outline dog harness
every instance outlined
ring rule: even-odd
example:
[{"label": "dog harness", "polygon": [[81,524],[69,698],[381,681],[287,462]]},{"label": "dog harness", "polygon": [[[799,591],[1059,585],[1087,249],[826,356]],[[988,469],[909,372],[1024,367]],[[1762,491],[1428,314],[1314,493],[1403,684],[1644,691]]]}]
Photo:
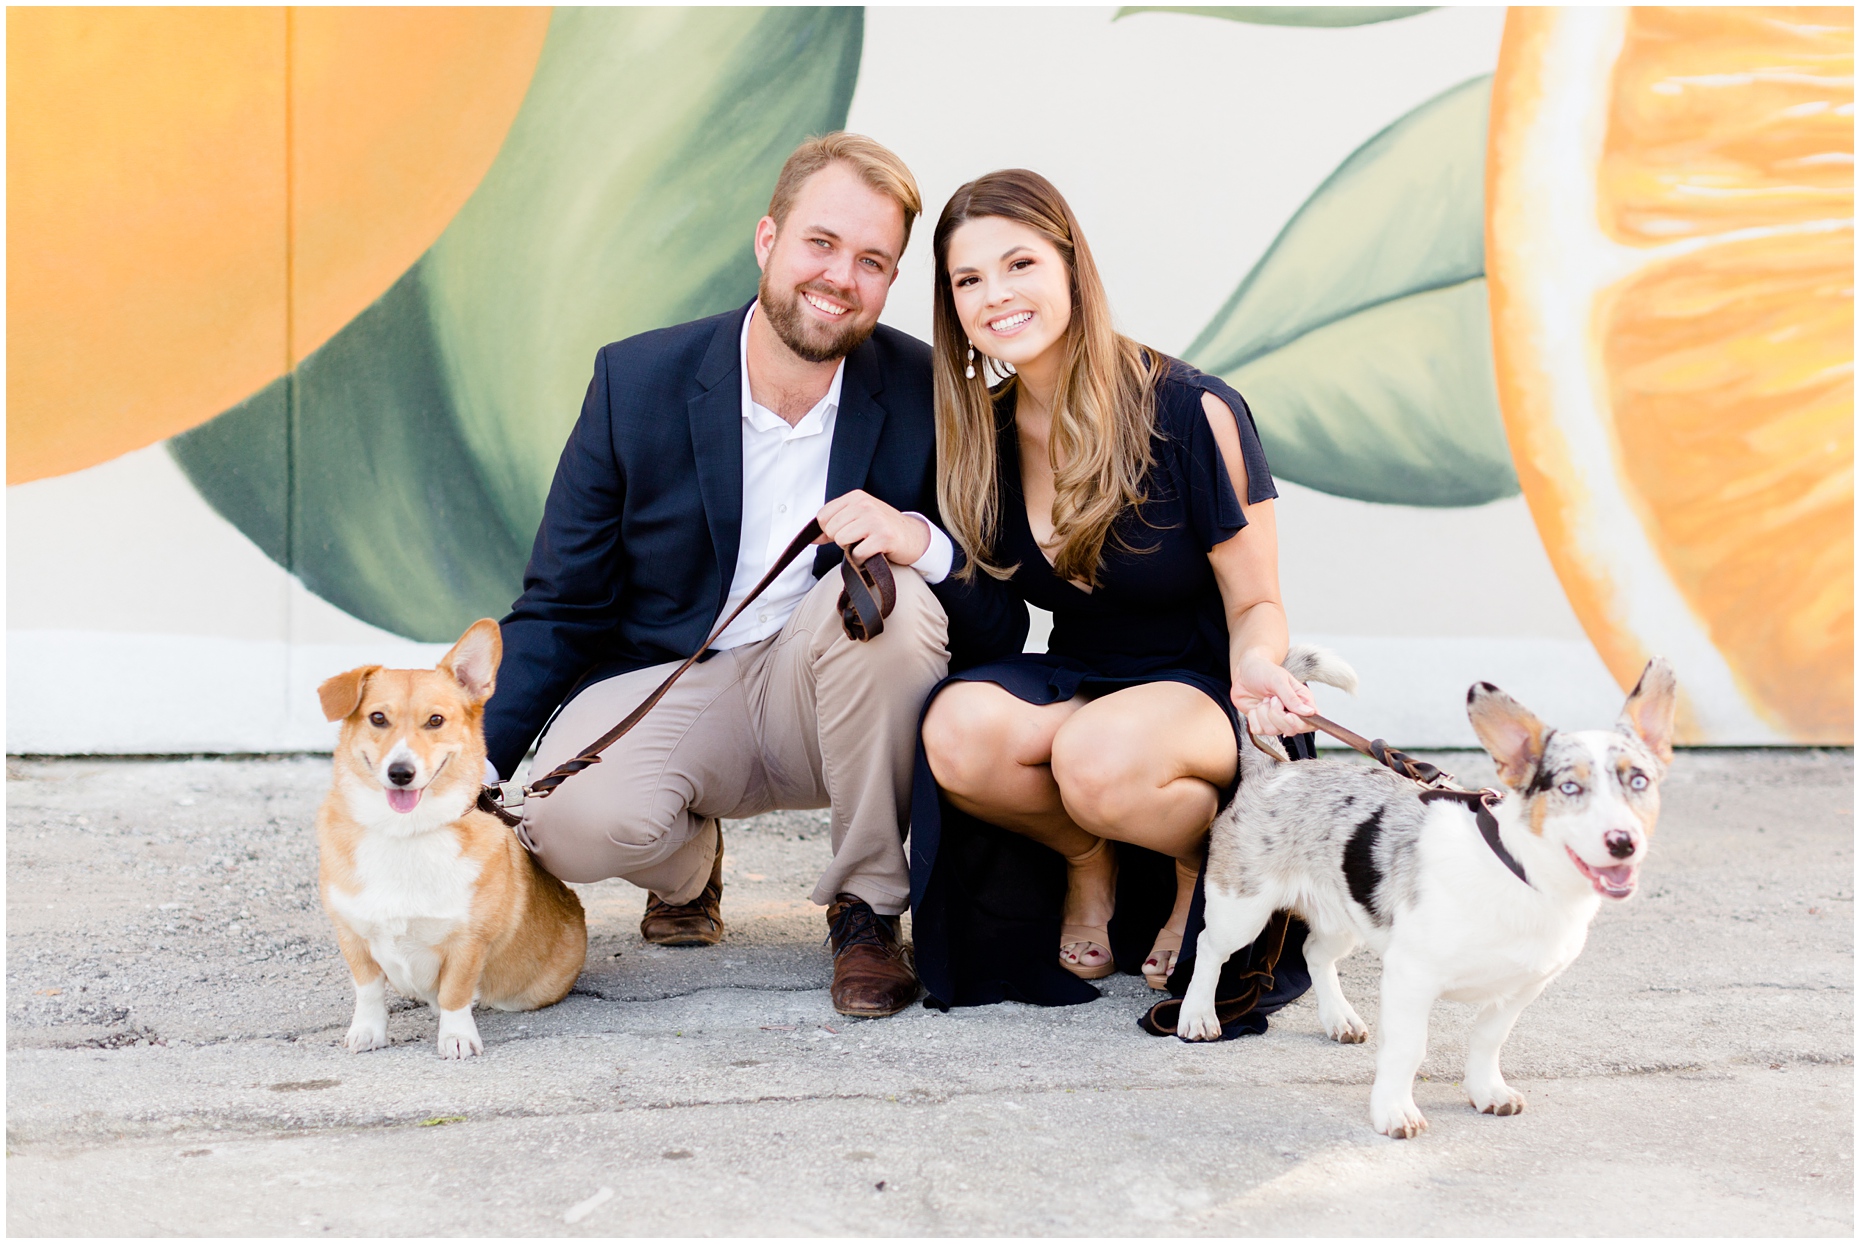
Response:
[{"label": "dog harness", "polygon": [[1523,867],[1502,843],[1496,819],[1491,810],[1491,804],[1497,796],[1495,792],[1484,790],[1478,792],[1437,788],[1422,792],[1419,797],[1423,804],[1439,800],[1459,802],[1474,812],[1477,826],[1486,844],[1503,864],[1525,884],[1531,884]]}]

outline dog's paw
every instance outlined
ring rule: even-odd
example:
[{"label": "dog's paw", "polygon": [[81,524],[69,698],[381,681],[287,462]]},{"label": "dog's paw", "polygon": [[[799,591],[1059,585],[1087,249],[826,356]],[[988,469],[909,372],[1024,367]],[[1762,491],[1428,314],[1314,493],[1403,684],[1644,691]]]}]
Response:
[{"label": "dog's paw", "polygon": [[1217,1041],[1221,1038],[1222,1028],[1213,1005],[1193,1007],[1185,1000],[1180,1010],[1176,1034],[1180,1039],[1188,1041]]},{"label": "dog's paw", "polygon": [[482,1054],[483,1045],[469,1006],[455,1011],[440,1010],[436,1051],[441,1059],[463,1059]]},{"label": "dog's paw", "polygon": [[344,1043],[346,1049],[354,1054],[377,1048],[384,1048],[389,1045],[385,1011],[380,1016],[356,1017],[348,1030]]},{"label": "dog's paw", "polygon": [[385,999],[385,979],[377,976],[373,981],[355,984],[355,1001],[351,1025],[345,1037],[344,1046],[353,1054],[373,1049],[386,1047],[389,1043],[387,1034],[388,1014]]},{"label": "dog's paw", "polygon": [[1383,1103],[1371,1098],[1371,1122],[1377,1132],[1395,1139],[1408,1139],[1418,1136],[1427,1129],[1427,1121],[1413,1101],[1410,1095],[1401,1100]]},{"label": "dog's paw", "polygon": [[1370,1034],[1367,1025],[1352,1009],[1339,1016],[1319,1016],[1326,1032],[1333,1041],[1346,1044],[1358,1044],[1366,1042]]},{"label": "dog's paw", "polygon": [[1482,1113],[1500,1116],[1508,1116],[1522,1113],[1525,1108],[1525,1097],[1500,1080],[1496,1086],[1485,1088],[1476,1088],[1469,1086],[1469,1096],[1474,1107]]},{"label": "dog's paw", "polygon": [[438,1037],[437,1053],[443,1059],[464,1059],[482,1054],[483,1050],[482,1040],[475,1034],[443,1033]]}]

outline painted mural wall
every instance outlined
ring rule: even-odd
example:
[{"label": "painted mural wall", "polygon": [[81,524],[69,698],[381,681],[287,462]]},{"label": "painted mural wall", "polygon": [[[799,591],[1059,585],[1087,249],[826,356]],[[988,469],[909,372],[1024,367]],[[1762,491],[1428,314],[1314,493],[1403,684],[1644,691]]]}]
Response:
[{"label": "painted mural wall", "polygon": [[[1692,743],[1850,743],[1852,735],[1852,9],[160,9],[13,9],[8,11],[8,750],[141,752],[323,748],[333,739],[312,694],[323,675],[366,661],[427,664],[475,617],[502,614],[515,596],[548,483],[601,343],[747,302],[756,285],[750,237],[783,158],[806,135],[844,126],[877,136],[912,164],[933,214],[959,182],[1001,165],[1038,168],[1068,193],[1092,241],[1125,332],[1226,377],[1250,399],[1279,482],[1283,577],[1294,633],[1338,648],[1364,675],[1358,700],[1322,695],[1332,715],[1409,746],[1471,743],[1461,710],[1466,684],[1486,677],[1571,727],[1608,721],[1649,653],[1677,663]],[[930,276],[925,227],[889,300],[887,321],[927,338]]]}]

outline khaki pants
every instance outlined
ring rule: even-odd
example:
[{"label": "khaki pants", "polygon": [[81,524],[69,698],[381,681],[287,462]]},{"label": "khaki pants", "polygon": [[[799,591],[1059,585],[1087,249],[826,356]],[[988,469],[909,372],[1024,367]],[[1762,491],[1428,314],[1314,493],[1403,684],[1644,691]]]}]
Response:
[{"label": "khaki pants", "polygon": [[[902,838],[908,821],[917,726],[924,698],[947,671],[947,621],[941,606],[915,569],[896,568],[897,604],[881,635],[863,644],[845,637],[836,605],[841,583],[838,572],[823,577],[775,637],[719,653],[692,668],[630,733],[604,751],[601,762],[566,780],[551,796],[524,804],[525,829],[542,865],[564,880],[584,883],[619,876],[676,904],[695,899],[707,881],[717,849],[718,818],[740,819],[772,810],[830,807],[833,859],[811,896],[825,906],[842,890],[856,894],[881,915],[899,915],[909,903],[909,871]],[[562,709],[539,744],[531,773],[542,774],[577,753],[641,702],[676,666],[665,664],[614,677],[586,688]]]}]

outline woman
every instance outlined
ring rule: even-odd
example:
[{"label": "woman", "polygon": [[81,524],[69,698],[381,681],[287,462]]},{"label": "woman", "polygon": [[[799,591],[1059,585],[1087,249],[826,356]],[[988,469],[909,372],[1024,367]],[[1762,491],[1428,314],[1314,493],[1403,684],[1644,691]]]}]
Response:
[{"label": "woman", "polygon": [[[1111,925],[1126,906],[1144,907],[1153,936],[1142,973],[1163,989],[1181,950],[1209,824],[1235,784],[1238,731],[1295,736],[1307,728],[1292,714],[1316,711],[1306,688],[1281,669],[1288,633],[1278,585],[1271,477],[1245,402],[1227,385],[1115,333],[1099,274],[1073,213],[1053,185],[1028,170],[999,170],[960,188],[935,228],[935,378],[941,515],[964,555],[962,573],[978,591],[1007,592],[1054,614],[1049,654],[1026,654],[959,673],[935,692],[925,714],[912,839],[919,967],[932,996],[942,1003],[1086,1000],[1097,991],[1053,978],[1053,965],[1084,981],[1114,972]],[[1051,849],[1064,861],[1063,899],[1041,882],[1039,862],[988,825]],[[1059,940],[1031,954],[1019,943],[1058,914]],[[976,920],[990,926],[983,938],[959,926]],[[990,390],[990,370],[1008,377]]]}]

